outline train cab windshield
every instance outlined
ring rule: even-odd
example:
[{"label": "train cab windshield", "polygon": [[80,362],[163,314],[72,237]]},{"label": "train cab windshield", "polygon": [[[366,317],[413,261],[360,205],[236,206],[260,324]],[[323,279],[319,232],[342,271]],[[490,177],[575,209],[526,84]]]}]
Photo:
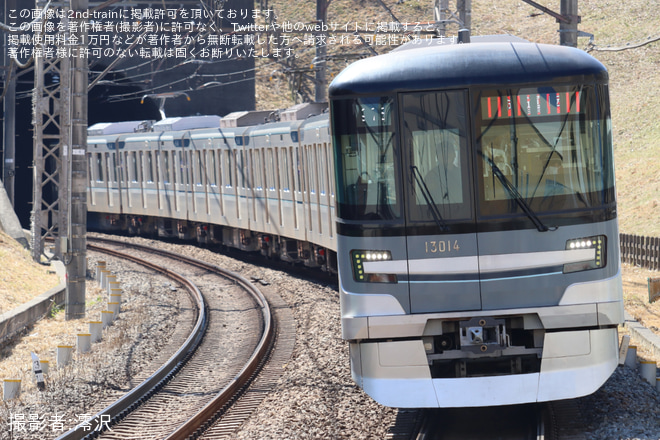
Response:
[{"label": "train cab windshield", "polygon": [[390,221],[405,218],[407,224],[434,224],[441,230],[450,231],[476,220],[514,217],[527,218],[541,231],[548,230],[543,221],[555,222],[557,215],[570,217],[571,212],[600,209],[614,203],[614,177],[611,153],[611,126],[605,85],[568,86],[504,89],[466,89],[399,94],[397,100],[391,97],[344,99],[333,101],[334,127],[338,190],[338,217],[346,220],[367,221]]},{"label": "train cab windshield", "polygon": [[335,111],[344,116],[340,119],[336,119],[334,128],[336,149],[337,170],[341,170],[339,187],[343,189],[338,193],[338,206],[341,218],[352,220],[393,220],[401,217],[400,199],[397,195],[398,179],[395,165],[398,160],[395,139],[395,120],[393,99],[388,97],[378,97],[339,101],[335,102]]},{"label": "train cab windshield", "polygon": [[570,87],[547,87],[482,91],[476,98],[476,141],[479,184],[480,214],[485,217],[519,213],[527,209],[540,213],[590,209],[595,209],[614,202],[614,174],[609,146],[611,130],[605,86]]}]

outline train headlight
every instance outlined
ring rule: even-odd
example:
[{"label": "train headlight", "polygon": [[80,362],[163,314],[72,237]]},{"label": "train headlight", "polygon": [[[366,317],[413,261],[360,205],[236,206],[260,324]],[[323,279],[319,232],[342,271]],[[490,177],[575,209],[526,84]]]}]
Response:
[{"label": "train headlight", "polygon": [[392,259],[391,252],[389,251],[375,250],[353,250],[351,253],[351,257],[354,281],[359,282],[397,283],[397,276],[393,274],[373,273],[367,273],[365,270],[364,263],[368,262],[387,261]]},{"label": "train headlight", "polygon": [[574,272],[602,268],[606,266],[606,236],[602,235],[595,236],[569,240],[566,243],[566,250],[570,251],[589,250],[593,250],[593,259],[567,264],[564,265],[564,273]]}]

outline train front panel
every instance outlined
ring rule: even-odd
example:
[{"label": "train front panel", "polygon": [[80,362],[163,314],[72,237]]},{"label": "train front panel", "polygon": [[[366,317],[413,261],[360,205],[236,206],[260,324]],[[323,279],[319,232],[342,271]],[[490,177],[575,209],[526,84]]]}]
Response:
[{"label": "train front panel", "polygon": [[[359,62],[337,77],[330,89],[338,204],[337,240],[343,337],[349,342],[353,378],[376,402],[395,407],[448,407],[502,405],[570,398],[592,393],[610,376],[618,360],[617,326],[623,317],[607,76],[604,67],[587,55],[571,49],[527,44],[479,44],[411,50]],[[487,62],[491,77],[483,77]]]}]

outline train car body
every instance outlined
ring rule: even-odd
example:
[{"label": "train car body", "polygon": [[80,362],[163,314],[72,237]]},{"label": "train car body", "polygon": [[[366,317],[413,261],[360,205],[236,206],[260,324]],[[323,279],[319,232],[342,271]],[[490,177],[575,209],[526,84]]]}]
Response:
[{"label": "train car body", "polygon": [[474,43],[451,45],[427,44],[355,62],[336,77],[329,89],[337,178],[337,241],[343,338],[350,342],[352,378],[376,401],[392,407],[463,407],[513,404],[571,398],[592,393],[609,378],[618,361],[618,329],[623,313],[607,76],[605,66],[584,52],[570,48],[521,42]]},{"label": "train car body", "polygon": [[201,243],[219,243],[239,250],[260,252],[267,256],[336,272],[334,210],[334,172],[327,114],[322,115],[324,106],[310,105],[284,112],[282,120],[264,124],[264,112],[237,112],[223,118],[199,117],[169,119],[157,122],[147,121],[96,124],[88,129],[89,184],[88,193],[88,223],[91,230],[114,231],[196,240]]}]

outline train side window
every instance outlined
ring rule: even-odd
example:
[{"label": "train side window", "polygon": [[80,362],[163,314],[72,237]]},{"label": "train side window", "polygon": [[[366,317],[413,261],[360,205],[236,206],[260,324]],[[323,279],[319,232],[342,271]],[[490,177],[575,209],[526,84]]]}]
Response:
[{"label": "train side window", "polygon": [[234,152],[230,150],[226,150],[225,153],[226,159],[224,163],[227,168],[225,173],[224,173],[226,181],[225,182],[225,186],[229,188],[233,186],[234,177]]},{"label": "train side window", "polygon": [[108,181],[111,182],[116,183],[117,181],[117,167],[115,153],[106,153],[107,164],[108,170]]},{"label": "train side window", "polygon": [[275,180],[275,159],[273,153],[273,149],[271,148],[265,151],[267,156],[266,159],[267,160],[266,167],[266,176],[267,180],[266,183],[266,187],[270,190],[275,190],[276,183]]},{"label": "train side window", "polygon": [[216,159],[216,150],[212,150],[207,152],[208,170],[209,184],[212,186],[217,186],[218,182],[218,177]]},{"label": "train side window", "polygon": [[94,159],[92,154],[89,154],[87,157],[88,162],[87,166],[88,172],[88,183],[91,183],[94,179],[94,170],[93,163]]},{"label": "train side window", "polygon": [[162,154],[162,159],[163,181],[166,185],[170,183],[170,161],[169,152],[167,151],[163,151]]},{"label": "train side window", "polygon": [[146,152],[141,152],[142,160],[144,171],[144,176],[147,183],[153,183],[153,171],[152,154],[151,150]]},{"label": "train side window", "polygon": [[104,164],[103,160],[102,153],[97,153],[96,155],[95,153],[96,169],[96,180],[97,182],[101,182],[105,180],[104,177]]},{"label": "train side window", "polygon": [[178,151],[172,151],[172,157],[174,161],[173,166],[174,164],[175,170],[174,175],[175,183],[181,184],[185,184],[184,178],[185,174],[183,169],[185,163],[185,159],[182,153]]},{"label": "train side window", "polygon": [[283,191],[290,192],[289,168],[288,153],[286,148],[282,148],[280,151],[280,155],[281,167],[279,167],[280,175],[281,187]]},{"label": "train side window", "polygon": [[129,165],[129,174],[128,178],[131,182],[136,183],[138,182],[138,167],[136,153],[135,151],[128,153],[128,159],[127,161]]},{"label": "train side window", "polygon": [[[243,150],[236,152],[236,159],[235,161],[237,169],[235,171],[237,186],[244,188],[249,185],[249,173],[247,161],[247,158],[244,151]],[[246,139],[250,139],[247,136]]]},{"label": "train side window", "polygon": [[120,162],[118,172],[119,170],[119,181],[126,184],[131,180],[129,175],[130,171],[129,164],[129,153],[127,152],[122,153],[124,154],[120,153],[118,155]]},{"label": "train side window", "polygon": [[193,154],[194,157],[193,162],[193,177],[194,181],[197,186],[202,186],[203,178],[202,174],[204,167],[202,161],[202,152],[198,151],[194,151]]},{"label": "train side window", "polygon": [[263,171],[262,158],[261,156],[262,150],[253,150],[253,162],[254,166],[253,167],[254,173],[253,177],[254,181],[254,189],[259,190],[263,189],[262,175]]},{"label": "train side window", "polygon": [[300,147],[296,146],[293,150],[293,161],[295,165],[294,176],[294,184],[295,190],[299,192],[302,191],[302,175],[300,153]]},{"label": "train side window", "polygon": [[325,144],[317,144],[317,155],[316,162],[318,171],[319,189],[320,194],[325,196],[327,192],[327,180],[326,169]]},{"label": "train side window", "polygon": [[331,157],[330,144],[324,143],[325,150],[324,161],[325,159],[326,169],[327,175],[329,180],[328,185],[330,194],[333,198],[335,195],[335,185],[334,172]]},{"label": "train side window", "polygon": [[316,171],[313,157],[314,153],[314,150],[312,146],[305,147],[306,159],[306,169],[309,170],[306,181],[309,194],[316,194],[316,186],[315,182],[316,176]]}]

